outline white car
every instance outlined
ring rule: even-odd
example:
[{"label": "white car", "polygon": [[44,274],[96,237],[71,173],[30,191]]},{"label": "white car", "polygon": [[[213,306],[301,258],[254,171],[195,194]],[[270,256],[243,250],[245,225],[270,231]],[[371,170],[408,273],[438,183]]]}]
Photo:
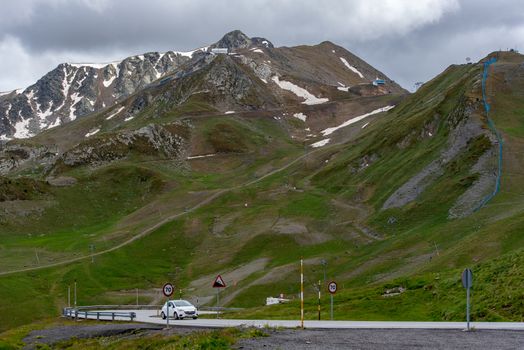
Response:
[{"label": "white car", "polygon": [[166,319],[168,312],[167,307],[169,302],[169,318],[180,319],[186,318],[190,318],[197,319],[198,317],[198,312],[197,308],[186,300],[170,300],[164,304],[161,310],[161,315],[162,319]]}]

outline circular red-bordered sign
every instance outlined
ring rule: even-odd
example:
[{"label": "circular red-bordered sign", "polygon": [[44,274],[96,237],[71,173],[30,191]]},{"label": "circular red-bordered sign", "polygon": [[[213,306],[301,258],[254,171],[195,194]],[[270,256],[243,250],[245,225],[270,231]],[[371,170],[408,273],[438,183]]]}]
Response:
[{"label": "circular red-bordered sign", "polygon": [[334,294],[336,293],[337,289],[337,283],[333,281],[331,281],[328,285],[328,289],[329,293]]},{"label": "circular red-bordered sign", "polygon": [[168,283],[166,283],[163,287],[162,289],[163,293],[166,297],[170,297],[173,294],[174,290],[174,286],[172,284]]}]

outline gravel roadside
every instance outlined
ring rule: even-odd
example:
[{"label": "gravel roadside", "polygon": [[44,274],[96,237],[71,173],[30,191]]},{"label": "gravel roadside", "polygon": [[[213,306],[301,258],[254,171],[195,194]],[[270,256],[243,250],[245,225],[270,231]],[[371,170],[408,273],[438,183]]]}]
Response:
[{"label": "gravel roadside", "polygon": [[520,331],[490,330],[483,330],[467,332],[456,330],[395,329],[345,329],[331,330],[309,329],[307,330],[268,330],[269,337],[242,339],[236,343],[234,349],[284,349],[288,350],[301,349],[371,349],[375,350],[386,349],[466,349],[485,350],[502,349],[524,349],[524,332]]},{"label": "gravel roadside", "polygon": [[[284,349],[288,350],[301,349],[371,349],[375,350],[386,349],[472,349],[478,350],[489,349],[524,349],[524,331],[496,330],[481,330],[466,332],[456,330],[434,329],[328,329],[262,329],[268,336],[260,337],[239,339],[233,349]],[[109,323],[104,324],[69,326],[62,326],[33,331],[23,340],[27,344],[25,349],[35,349],[38,344],[44,344],[51,345],[55,343],[73,338],[110,337],[108,336],[138,337],[155,334],[169,335],[178,334],[182,335],[207,329],[196,327],[173,327],[166,331],[163,326],[147,324],[129,323]]]}]

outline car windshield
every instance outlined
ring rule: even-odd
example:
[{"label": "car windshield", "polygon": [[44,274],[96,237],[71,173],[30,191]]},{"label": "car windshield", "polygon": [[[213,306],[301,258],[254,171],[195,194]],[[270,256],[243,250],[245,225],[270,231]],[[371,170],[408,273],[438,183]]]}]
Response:
[{"label": "car windshield", "polygon": [[184,300],[179,300],[181,301],[175,301],[175,306],[180,307],[188,306],[192,306],[193,305],[188,302]]}]

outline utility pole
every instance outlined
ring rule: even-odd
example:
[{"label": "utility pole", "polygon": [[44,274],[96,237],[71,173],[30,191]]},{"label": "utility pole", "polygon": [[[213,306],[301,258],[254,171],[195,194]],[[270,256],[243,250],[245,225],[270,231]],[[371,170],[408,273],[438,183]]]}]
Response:
[{"label": "utility pole", "polygon": [[71,302],[70,295],[71,289],[69,284],[68,286],[68,308],[72,307],[71,306]]},{"label": "utility pole", "polygon": [[138,307],[139,303],[139,297],[138,288],[136,288],[136,304]]}]

